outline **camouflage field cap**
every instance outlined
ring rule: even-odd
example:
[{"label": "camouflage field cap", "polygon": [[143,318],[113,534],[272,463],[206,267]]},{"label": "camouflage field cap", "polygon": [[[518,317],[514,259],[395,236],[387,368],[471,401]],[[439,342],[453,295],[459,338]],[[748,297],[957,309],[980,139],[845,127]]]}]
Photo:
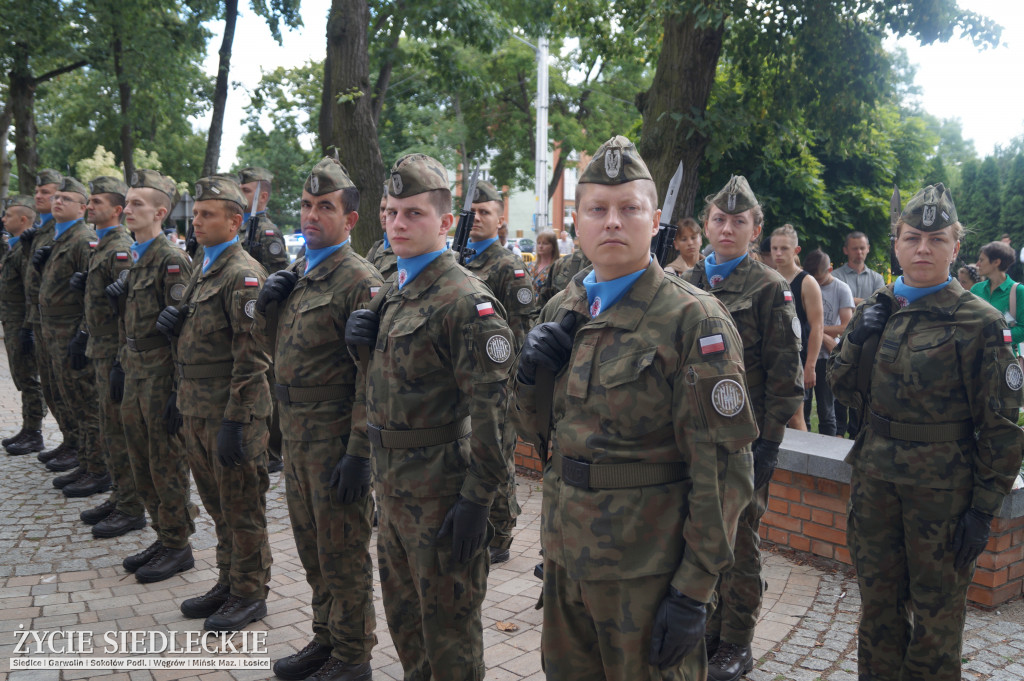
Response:
[{"label": "camouflage field cap", "polygon": [[490,183],[482,180],[477,183],[472,203],[480,203],[493,201],[503,203],[503,199],[500,192]]},{"label": "camouflage field cap", "polygon": [[173,203],[176,192],[176,187],[172,181],[157,171],[148,169],[138,169],[132,173],[130,188],[150,188],[158,190],[167,195],[171,199]]},{"label": "camouflage field cap", "polygon": [[111,176],[100,176],[89,182],[89,189],[91,194],[115,194],[123,197],[127,194],[128,186],[118,178]]},{"label": "camouflage field cap", "polygon": [[957,213],[950,192],[941,182],[924,188],[919,191],[907,202],[900,217],[900,221],[913,228],[928,232],[938,231],[958,221]]},{"label": "camouflage field cap", "polygon": [[619,135],[612,138],[601,145],[578,179],[578,184],[588,183],[610,185],[616,185],[638,180],[653,180],[648,168],[632,142],[624,136]]},{"label": "camouflage field cap", "polygon": [[751,209],[758,205],[758,201],[744,176],[734,175],[718,193],[712,196],[708,196],[706,200],[728,214],[735,215]]},{"label": "camouflage field cap", "polygon": [[57,171],[53,169],[43,169],[37,173],[36,180],[36,187],[48,184],[54,184],[59,185],[63,176]]},{"label": "camouflage field cap", "polygon": [[230,201],[238,204],[243,210],[247,208],[248,202],[237,183],[223,177],[203,177],[195,183],[195,201],[218,200]]},{"label": "camouflage field cap", "polygon": [[387,185],[389,195],[399,198],[405,198],[429,191],[441,189],[450,189],[447,172],[443,165],[435,159],[424,154],[415,153],[403,156],[392,167]]},{"label": "camouflage field cap", "polygon": [[314,166],[304,185],[304,190],[315,196],[322,196],[337,191],[355,187],[346,170],[340,162],[330,157],[325,157]]},{"label": "camouflage field cap", "polygon": [[65,192],[76,193],[80,194],[84,199],[88,199],[90,192],[86,186],[76,179],[72,177],[62,177],[59,187],[59,191]]},{"label": "camouflage field cap", "polygon": [[5,211],[12,207],[18,206],[27,208],[33,212],[36,212],[34,197],[27,195],[17,194],[5,198],[3,202],[3,210]]},{"label": "camouflage field cap", "polygon": [[260,181],[272,182],[274,178],[273,174],[265,168],[253,166],[242,169],[238,174],[238,180],[239,184],[245,184]]}]

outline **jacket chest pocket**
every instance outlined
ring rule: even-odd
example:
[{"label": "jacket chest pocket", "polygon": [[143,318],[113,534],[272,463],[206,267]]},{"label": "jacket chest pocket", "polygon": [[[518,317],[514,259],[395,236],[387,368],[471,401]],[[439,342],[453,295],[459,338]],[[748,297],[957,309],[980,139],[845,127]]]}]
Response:
[{"label": "jacket chest pocket", "polygon": [[[916,326],[907,336],[906,369],[909,369],[913,381],[915,376],[921,385],[931,385],[937,373],[947,375],[953,372],[957,372],[958,362],[955,343],[953,339],[955,329],[954,325],[943,325]],[[940,366],[942,371],[936,371]]]},{"label": "jacket chest pocket", "polygon": [[762,335],[755,314],[752,301],[749,297],[728,304],[727,308],[739,332],[745,349],[760,346]]},{"label": "jacket chest pocket", "polygon": [[333,299],[333,292],[324,293],[305,291],[299,300],[290,305],[289,317],[285,324],[292,329],[292,343],[297,342],[302,347],[313,347],[329,342],[339,342],[339,338],[334,321],[330,314],[330,305]]},{"label": "jacket chest pocket", "polygon": [[202,342],[208,342],[207,336],[215,333],[229,326],[231,321],[216,298],[220,291],[215,287],[204,287],[192,295],[187,305],[187,311],[186,326],[191,326]]},{"label": "jacket chest pocket", "polygon": [[[627,351],[619,356],[599,362],[597,366],[595,386],[590,393],[596,399],[590,400],[600,410],[607,410],[608,417],[615,417],[616,428],[633,424],[646,429],[645,420],[647,416],[663,411],[657,406],[665,401],[664,383],[653,366],[657,352],[657,347],[647,347]],[[633,415],[639,418],[628,418]]]},{"label": "jacket chest pocket", "polygon": [[429,334],[428,316],[415,315],[396,318],[387,330],[386,336],[382,339],[378,336],[377,350],[386,350],[385,359],[391,379],[403,382],[418,379],[441,370],[443,366]]},{"label": "jacket chest pocket", "polygon": [[[128,290],[126,298],[126,307],[135,313],[129,316],[137,320],[146,320],[149,324],[153,324],[162,308],[162,302],[157,294],[155,283],[155,275],[150,272],[144,272],[135,276],[131,276],[127,283]],[[148,334],[150,330],[135,329],[136,333]],[[128,332],[130,336],[132,332],[130,328]]]}]

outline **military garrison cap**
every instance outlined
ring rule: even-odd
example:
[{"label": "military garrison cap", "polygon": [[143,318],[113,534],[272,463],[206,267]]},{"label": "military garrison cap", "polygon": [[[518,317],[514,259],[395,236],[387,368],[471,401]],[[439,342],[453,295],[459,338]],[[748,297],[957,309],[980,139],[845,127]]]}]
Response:
[{"label": "military garrison cap", "polygon": [[733,175],[728,182],[717,194],[707,197],[707,202],[714,205],[728,214],[735,215],[751,209],[758,205],[758,201],[745,178],[740,175]]},{"label": "military garrison cap", "polygon": [[176,191],[176,187],[171,180],[157,171],[146,169],[140,169],[133,172],[130,183],[130,187],[135,188],[153,188],[165,194],[174,202]]},{"label": "military garrison cap", "polygon": [[957,214],[950,192],[941,182],[934,185],[930,185],[917,192],[907,203],[900,217],[900,221],[913,228],[928,232],[938,231],[959,221]]},{"label": "military garrison cap", "polygon": [[44,169],[39,171],[36,177],[36,187],[48,184],[60,184],[62,176],[59,172],[53,169]]},{"label": "military garrison cap", "polygon": [[59,191],[66,192],[77,193],[83,196],[84,199],[88,199],[90,194],[89,190],[86,186],[76,179],[72,177],[62,177],[59,187]]},{"label": "military garrison cap", "polygon": [[322,196],[337,191],[355,187],[343,165],[336,159],[329,157],[325,157],[314,166],[304,185],[304,190],[315,196]]},{"label": "military garrison cap", "polygon": [[272,182],[274,178],[273,174],[265,168],[252,166],[245,168],[239,171],[238,178],[239,184],[245,184],[260,181]]},{"label": "military garrison cap", "polygon": [[90,194],[115,194],[123,197],[127,194],[128,186],[118,178],[111,176],[100,176],[89,182]]},{"label": "military garrison cap", "polygon": [[478,181],[472,203],[480,203],[493,201],[503,203],[502,195],[490,182],[482,181]]},{"label": "military garrison cap", "polygon": [[388,184],[388,194],[397,198],[405,198],[429,191],[441,189],[450,189],[447,172],[443,165],[435,159],[424,154],[416,153],[406,155],[400,158],[391,169]]},{"label": "military garrison cap", "polygon": [[247,208],[248,202],[237,183],[223,177],[212,176],[199,179],[195,185],[195,201],[218,200],[231,201],[241,206],[243,210]]},{"label": "military garrison cap", "polygon": [[18,206],[27,208],[34,212],[36,211],[34,197],[22,194],[16,194],[5,198],[3,202],[3,207],[4,211],[12,207]]},{"label": "military garrison cap", "polygon": [[632,142],[622,135],[611,138],[601,145],[578,179],[578,184],[591,183],[595,184],[614,185],[640,180],[653,180],[648,168]]}]

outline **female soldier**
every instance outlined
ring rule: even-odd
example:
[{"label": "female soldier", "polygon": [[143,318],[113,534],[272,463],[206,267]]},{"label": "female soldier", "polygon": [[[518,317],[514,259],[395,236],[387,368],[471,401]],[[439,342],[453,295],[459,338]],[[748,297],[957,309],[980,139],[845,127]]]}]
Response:
[{"label": "female soldier", "polygon": [[895,254],[905,273],[896,282],[875,292],[858,307],[846,333],[828,361],[828,378],[839,401],[863,413],[867,427],[862,428],[846,461],[853,466],[847,542],[858,574],[862,603],[858,654],[859,678],[959,680],[966,595],[976,560],[986,545],[990,523],[1020,466],[1024,436],[1016,424],[1024,376],[1010,349],[1011,336],[1000,313],[967,291],[949,274],[963,231],[949,192],[941,183],[921,190],[910,200],[894,228]]}]

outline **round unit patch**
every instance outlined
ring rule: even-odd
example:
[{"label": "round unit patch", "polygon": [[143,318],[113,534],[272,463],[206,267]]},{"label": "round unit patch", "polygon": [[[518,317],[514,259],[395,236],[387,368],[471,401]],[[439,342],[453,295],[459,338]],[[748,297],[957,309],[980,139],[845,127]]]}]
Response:
[{"label": "round unit patch", "polygon": [[185,291],[185,284],[181,283],[176,283],[170,287],[169,291],[169,295],[172,299],[176,301],[180,301]]},{"label": "round unit patch", "polygon": [[524,305],[531,303],[533,301],[534,295],[532,290],[526,287],[518,289],[516,295],[518,302]]},{"label": "round unit patch", "polygon": [[1018,363],[1015,362],[1008,365],[1005,372],[1005,380],[1007,385],[1011,390],[1016,391],[1020,390],[1024,384],[1024,373]]},{"label": "round unit patch", "polygon": [[257,300],[254,299],[247,301],[244,307],[244,311],[246,315],[250,318],[254,318],[256,302]]},{"label": "round unit patch", "polygon": [[118,278],[121,281],[126,281],[128,277],[129,273],[129,270],[125,269],[127,270],[123,270],[119,273]]},{"label": "round unit patch", "polygon": [[486,352],[489,358],[496,363],[500,364],[506,362],[512,354],[512,348],[510,342],[504,337],[500,335],[494,335],[487,340],[486,345]]},{"label": "round unit patch", "polygon": [[792,320],[792,329],[797,338],[802,338],[802,329],[800,321],[796,316]]},{"label": "round unit patch", "polygon": [[718,381],[712,390],[711,401],[714,408],[720,415],[727,417],[732,417],[740,413],[745,403],[744,391],[741,385],[734,380],[728,379]]},{"label": "round unit patch", "polygon": [[283,249],[281,243],[274,241],[276,242],[271,243],[268,247],[269,252],[273,255],[277,255],[281,254]]}]

